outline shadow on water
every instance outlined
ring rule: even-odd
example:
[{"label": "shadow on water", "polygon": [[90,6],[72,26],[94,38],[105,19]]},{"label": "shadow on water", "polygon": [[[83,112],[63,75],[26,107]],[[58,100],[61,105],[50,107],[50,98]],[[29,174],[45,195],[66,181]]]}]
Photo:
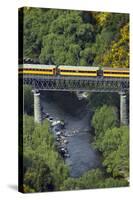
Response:
[{"label": "shadow on water", "polygon": [[67,137],[68,143],[67,147],[70,157],[66,159],[66,165],[67,163],[70,167],[70,175],[73,177],[77,177],[81,176],[84,172],[90,169],[93,169],[101,166],[100,161],[100,159],[98,153],[92,148],[90,140],[91,136],[90,131],[90,115],[86,100],[79,100],[74,92],[48,92],[44,91],[46,92],[42,92],[41,99],[41,104],[43,108],[43,111],[49,113],[54,119],[59,120],[64,120],[66,123],[66,135],[70,136],[73,131],[77,131],[75,135],[71,137]]},{"label": "shadow on water", "polygon": [[46,92],[42,92],[42,99],[43,99],[52,103],[56,103],[56,108],[57,106],[59,110],[60,109],[67,114],[69,114],[71,116],[75,116],[76,118],[78,114],[79,115],[84,114],[87,102],[84,100],[79,101],[77,97],[74,92],[48,92],[44,91]]}]

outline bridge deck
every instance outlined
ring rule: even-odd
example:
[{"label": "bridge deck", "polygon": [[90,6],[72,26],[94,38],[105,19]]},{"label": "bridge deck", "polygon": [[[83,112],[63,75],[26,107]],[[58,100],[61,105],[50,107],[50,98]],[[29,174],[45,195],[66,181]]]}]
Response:
[{"label": "bridge deck", "polygon": [[100,92],[113,92],[128,91],[129,89],[129,79],[127,78],[119,78],[91,77],[72,77],[54,76],[50,76],[30,75],[19,75],[19,81],[20,79],[21,83],[31,85],[33,89],[42,90],[47,90],[66,91],[81,91]]}]

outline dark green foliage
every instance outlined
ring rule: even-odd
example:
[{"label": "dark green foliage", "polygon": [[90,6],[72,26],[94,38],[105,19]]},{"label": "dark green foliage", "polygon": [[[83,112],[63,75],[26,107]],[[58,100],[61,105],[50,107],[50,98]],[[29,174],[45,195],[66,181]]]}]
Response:
[{"label": "dark green foliage", "polygon": [[[54,63],[52,64],[78,65],[80,64],[82,48],[83,50],[85,47],[86,42],[91,43],[93,43],[92,42],[94,38],[94,29],[92,25],[88,23],[89,24],[84,24],[80,15],[80,11],[67,11],[65,12],[64,12],[60,15],[50,24],[49,33],[45,36],[43,38],[43,46],[41,51],[40,58],[41,63],[47,63],[49,64]],[[55,12],[53,9],[53,13]]]},{"label": "dark green foliage", "polygon": [[[46,120],[42,125],[34,124],[33,117],[24,116],[24,120],[23,149],[24,177],[23,192],[39,192],[48,191],[65,190],[84,189],[101,188],[114,187],[129,186],[127,181],[129,168],[128,163],[128,127],[115,128],[111,128],[115,126],[115,116],[113,119],[113,107],[102,106],[102,108],[97,110],[94,120],[94,126],[98,127],[98,121],[95,125],[97,115],[98,117],[98,112],[100,112],[100,118],[104,120],[102,123],[104,128],[99,132],[98,128],[96,133],[105,133],[101,135],[97,134],[95,143],[97,148],[103,152],[103,165],[106,167],[107,171],[110,175],[106,176],[100,169],[92,170],[89,171],[79,178],[72,178],[68,177],[68,170],[63,161],[59,155],[56,151],[54,144],[54,139],[52,135],[48,130],[49,123]],[[109,116],[110,112],[110,119],[108,122],[107,116]],[[110,127],[110,129],[107,128]]]},{"label": "dark green foliage", "polygon": [[126,180],[119,179],[115,179],[110,177],[109,178],[105,178],[102,172],[98,169],[94,170],[92,170],[88,172],[87,172],[81,177],[76,179],[74,178],[69,178],[65,181],[64,182],[62,187],[61,185],[61,189],[64,190],[72,190],[87,189],[102,188],[115,187],[128,186],[128,184]]},{"label": "dark green foliage", "polygon": [[114,128],[110,130],[107,130],[101,143],[101,150],[103,153],[104,160],[103,164],[107,167],[107,172],[112,173],[113,175],[113,177],[122,176],[120,177],[128,178],[129,176],[129,131],[128,127],[124,126],[126,127]]},{"label": "dark green foliage", "polygon": [[32,89],[30,86],[26,85],[23,86],[24,98],[24,113],[28,114],[29,115],[33,115],[33,108],[34,100],[33,96]]},{"label": "dark green foliage", "polygon": [[129,176],[129,129],[127,126],[117,127],[117,116],[114,107],[108,107],[104,105],[104,106],[96,110],[92,120],[92,124],[94,128],[95,131],[95,135],[93,144],[95,148],[102,152],[103,158],[103,164],[106,168],[107,173],[113,174],[112,175],[112,177],[122,177],[126,180]]},{"label": "dark green foliage", "polygon": [[94,112],[96,109],[101,107],[106,104],[106,105],[113,106],[117,107],[119,110],[120,99],[120,95],[117,93],[89,93],[87,98],[88,102],[88,104],[92,112]]},{"label": "dark green foliage", "polygon": [[[29,57],[35,60],[40,60],[41,63],[46,64],[51,64],[78,65],[91,65],[112,66],[119,65],[116,67],[120,67],[119,63],[126,67],[128,66],[128,54],[125,53],[129,51],[129,46],[126,39],[123,44],[119,44],[119,40],[121,40],[121,31],[125,25],[127,25],[129,21],[129,14],[96,12],[82,11],[62,10],[52,9],[30,8],[24,8],[24,57]],[[125,55],[124,62],[121,56],[118,61],[116,59],[110,63],[110,57],[113,43],[118,43],[118,48],[121,45],[123,51],[120,50],[118,53],[121,54],[121,51]],[[126,32],[127,38],[129,30],[127,30]]]},{"label": "dark green foliage", "polygon": [[106,129],[110,129],[116,126],[117,124],[117,115],[116,108],[114,107],[109,106],[106,105],[102,106],[103,107],[97,109],[94,115],[92,120],[92,124],[95,129],[96,140],[97,144],[96,146],[97,146],[99,142],[100,144],[102,140],[106,131],[108,130]]},{"label": "dark green foliage", "polygon": [[49,124],[46,120],[42,125],[34,124],[33,117],[25,116],[24,117],[24,121],[23,128],[24,126],[23,137],[23,152],[24,174],[24,192],[31,192],[31,191],[35,192],[59,190],[60,186],[67,177],[68,175],[68,170],[63,161],[56,150],[55,146],[54,145],[54,139],[52,135],[48,130]]},{"label": "dark green foliage", "polygon": [[[128,159],[129,155],[128,127],[118,127],[119,96],[116,94],[103,94],[89,94],[88,99],[89,105],[94,115],[92,121],[93,126],[95,130],[94,146],[103,153],[103,163],[106,172],[104,175],[99,169],[87,171],[81,178],[72,178],[68,177],[68,170],[64,162],[58,154],[54,145],[54,140],[52,135],[48,130],[49,123],[46,120],[43,125],[34,124],[33,117],[24,116],[24,134],[19,137],[23,139],[23,145],[20,143],[20,153],[21,157],[23,150],[24,172],[24,183],[23,188],[24,192],[31,192],[81,189],[128,186],[127,177],[128,179],[129,167]],[[129,19],[129,14],[98,12],[62,10],[52,9],[28,8],[24,8],[24,57],[33,59],[39,61],[44,64],[69,65],[79,65],[83,66],[88,65],[93,66],[129,67],[129,29],[128,25]],[[26,86],[24,88],[24,112],[29,115],[33,115],[33,95],[30,87]],[[66,106],[67,111],[70,108]]]}]

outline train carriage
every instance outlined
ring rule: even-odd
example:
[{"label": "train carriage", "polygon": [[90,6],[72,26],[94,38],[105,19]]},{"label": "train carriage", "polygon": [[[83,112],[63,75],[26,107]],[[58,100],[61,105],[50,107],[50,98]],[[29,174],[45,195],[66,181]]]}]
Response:
[{"label": "train carriage", "polygon": [[19,65],[19,74],[30,75],[40,75],[59,76],[63,76],[84,77],[89,77],[114,78],[129,78],[129,69],[127,68],[109,68],[105,67],[99,68],[101,67],[81,66],[65,66],[61,65],[57,67],[56,65],[50,65],[32,64],[22,64],[24,65]]},{"label": "train carriage", "polygon": [[100,77],[117,78],[129,78],[129,69],[121,68],[111,68],[103,67],[105,68],[85,66],[84,67],[74,66],[59,66],[58,69],[58,74],[60,74],[62,76],[73,76],[90,77]]},{"label": "train carriage", "polygon": [[127,68],[109,68],[105,67],[107,68],[103,68],[103,75],[104,77],[108,77],[109,79],[109,77],[114,78],[129,78],[129,69]]},{"label": "train carriage", "polygon": [[33,64],[21,64],[23,65],[19,65],[19,74],[34,75],[55,75],[56,73],[56,66],[54,65],[49,65]]},{"label": "train carriage", "polygon": [[75,66],[62,66],[62,65],[58,67],[58,73],[62,76],[77,76],[88,77],[88,76],[92,77],[96,77],[97,75],[97,70],[100,68],[96,67],[91,67],[83,66],[85,67]]}]

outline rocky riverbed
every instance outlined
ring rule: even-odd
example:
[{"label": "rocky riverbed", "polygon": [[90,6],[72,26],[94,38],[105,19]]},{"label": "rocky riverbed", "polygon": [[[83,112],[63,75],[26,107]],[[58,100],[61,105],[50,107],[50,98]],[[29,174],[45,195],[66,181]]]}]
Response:
[{"label": "rocky riverbed", "polygon": [[51,123],[53,133],[55,137],[56,144],[59,151],[64,158],[66,163],[70,168],[70,175],[73,177],[78,177],[82,175],[86,171],[90,169],[96,168],[100,166],[100,161],[98,153],[93,149],[90,143],[91,134],[90,133],[90,129],[89,110],[86,101],[78,99],[76,95],[68,92],[45,92],[42,94],[41,103],[42,109],[44,113],[44,117],[46,117]]}]

